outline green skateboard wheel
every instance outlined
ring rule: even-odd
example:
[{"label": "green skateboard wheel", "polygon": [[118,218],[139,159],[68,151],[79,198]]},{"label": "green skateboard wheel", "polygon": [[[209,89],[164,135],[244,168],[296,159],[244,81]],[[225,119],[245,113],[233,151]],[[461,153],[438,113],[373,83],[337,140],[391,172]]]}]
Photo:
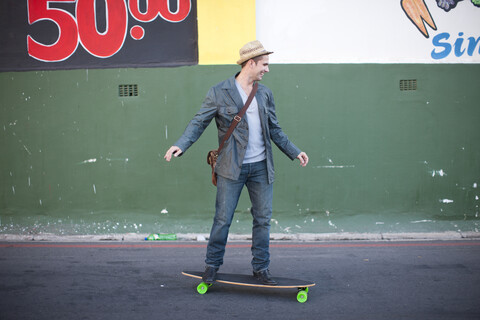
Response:
[{"label": "green skateboard wheel", "polygon": [[301,303],[303,303],[307,301],[308,296],[306,290],[300,290],[297,295],[297,301]]},{"label": "green skateboard wheel", "polygon": [[207,284],[203,282],[201,283],[197,286],[197,292],[200,294],[205,294],[208,290],[208,289],[211,285],[212,284]]}]

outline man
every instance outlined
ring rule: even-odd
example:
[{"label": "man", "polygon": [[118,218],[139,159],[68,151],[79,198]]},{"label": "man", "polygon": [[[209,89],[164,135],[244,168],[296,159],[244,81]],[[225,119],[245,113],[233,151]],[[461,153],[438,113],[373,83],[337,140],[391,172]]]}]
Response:
[{"label": "man", "polygon": [[[308,162],[308,156],[294,145],[282,131],[277,120],[272,92],[265,86],[259,84],[257,92],[246,113],[220,151],[215,169],[217,180],[216,211],[207,249],[203,282],[214,283],[218,268],[222,265],[230,226],[242,189],[246,184],[252,205],[251,212],[253,217],[252,240],[252,264],[254,276],[263,283],[269,285],[276,285],[269,272],[270,255],[269,251],[270,223],[272,212],[272,197],[274,174],[271,140],[293,161],[297,157],[304,168]],[[241,71],[234,76],[214,86],[209,90],[200,110],[189,123],[182,136],[166,153],[164,158],[169,161],[185,152],[200,136],[214,117],[218,131],[218,139],[221,141],[236,114],[241,110],[253,88],[254,83],[262,80],[265,73],[269,72],[269,55],[274,52],[267,52],[259,41],[251,41],[240,49],[240,58],[236,63],[242,66]]]}]

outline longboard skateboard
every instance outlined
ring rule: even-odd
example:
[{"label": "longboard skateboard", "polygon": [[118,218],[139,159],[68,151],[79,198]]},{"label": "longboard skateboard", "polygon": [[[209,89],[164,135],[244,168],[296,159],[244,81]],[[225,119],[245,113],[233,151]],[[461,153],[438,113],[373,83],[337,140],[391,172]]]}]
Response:
[{"label": "longboard skateboard", "polygon": [[[278,282],[276,286],[262,284],[262,283],[252,276],[239,274],[217,273],[216,278],[216,282],[230,285],[234,285],[265,288],[280,289],[297,289],[297,302],[303,303],[307,301],[309,288],[315,286],[315,282],[281,277],[274,277],[274,280]],[[203,272],[195,271],[183,271],[182,274],[186,276],[198,279],[202,279]],[[197,292],[200,294],[205,294],[208,290],[208,288],[213,284],[208,284],[202,281],[197,287]]]}]

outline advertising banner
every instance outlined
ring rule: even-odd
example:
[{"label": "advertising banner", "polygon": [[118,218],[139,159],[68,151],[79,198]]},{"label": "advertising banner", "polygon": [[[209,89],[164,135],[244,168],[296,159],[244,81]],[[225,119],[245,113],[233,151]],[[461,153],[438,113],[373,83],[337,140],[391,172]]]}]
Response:
[{"label": "advertising banner", "polygon": [[235,64],[239,48],[246,42],[257,39],[276,54],[271,57],[270,63],[468,63],[480,63],[480,0],[373,0],[366,2],[355,0],[334,1],[328,0],[192,0],[2,0],[0,4],[0,71],[142,67],[162,67],[204,64]]},{"label": "advertising banner", "polygon": [[44,70],[57,69],[176,66],[198,64],[198,41],[196,0],[12,0],[2,0],[0,6],[0,21],[1,31],[0,50],[0,71]]}]

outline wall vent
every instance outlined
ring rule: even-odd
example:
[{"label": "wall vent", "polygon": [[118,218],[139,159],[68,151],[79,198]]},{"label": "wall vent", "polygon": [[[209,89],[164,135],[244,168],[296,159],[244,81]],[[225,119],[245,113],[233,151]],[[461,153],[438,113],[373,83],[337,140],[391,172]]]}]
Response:
[{"label": "wall vent", "polygon": [[400,90],[401,91],[413,91],[417,90],[417,80],[415,79],[410,79],[408,80],[400,80],[399,84]]},{"label": "wall vent", "polygon": [[119,85],[118,91],[119,97],[134,97],[138,96],[138,85],[136,84],[126,84],[122,85]]}]

